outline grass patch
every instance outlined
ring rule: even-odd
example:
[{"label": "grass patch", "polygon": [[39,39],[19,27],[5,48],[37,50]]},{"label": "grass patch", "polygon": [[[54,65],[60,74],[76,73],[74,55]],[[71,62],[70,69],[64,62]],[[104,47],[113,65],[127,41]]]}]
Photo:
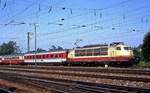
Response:
[{"label": "grass patch", "polygon": [[136,67],[145,68],[150,68],[150,62],[148,62],[140,61],[136,66]]}]

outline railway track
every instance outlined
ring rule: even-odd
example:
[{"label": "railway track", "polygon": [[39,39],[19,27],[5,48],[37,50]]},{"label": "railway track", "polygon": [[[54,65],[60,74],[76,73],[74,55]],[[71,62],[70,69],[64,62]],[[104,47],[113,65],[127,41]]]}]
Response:
[{"label": "railway track", "polygon": [[[117,85],[111,84],[111,82],[108,84],[102,82],[101,79],[107,79],[128,81],[138,82],[142,82],[146,83],[150,82],[149,73],[147,72],[145,73],[144,71],[139,72],[140,70],[132,70],[136,72],[133,72],[131,72],[131,68],[129,74],[125,73],[121,73],[124,69],[117,69],[113,68],[109,69],[100,68],[88,68],[72,67],[74,68],[68,67],[47,67],[43,66],[37,67],[15,66],[10,67],[6,66],[2,67],[0,67],[0,78],[10,81],[17,82],[33,86],[40,88],[43,92],[40,93],[45,93],[45,91],[51,91],[55,93],[131,93],[148,93],[150,92],[150,88],[138,87],[129,87],[121,85]],[[86,78],[87,80],[92,79],[100,79],[101,82],[94,83],[96,82],[94,81],[86,82]],[[76,77],[81,78],[81,80],[79,80],[73,79]],[[130,69],[125,69],[127,72]],[[111,73],[111,70],[115,71]],[[100,70],[100,69],[104,69],[104,73],[103,70]],[[69,68],[71,68],[70,72],[69,69]],[[142,73],[143,72],[143,77],[141,73]],[[135,76],[138,75],[140,76]]]},{"label": "railway track", "polygon": [[125,68],[110,68],[96,67],[72,67],[58,66],[36,66],[32,65],[26,66],[17,66],[13,65],[15,66],[11,65],[13,66],[3,65],[5,66],[0,66],[0,67],[11,68],[18,68],[33,69],[39,69],[52,70],[56,70],[71,71],[75,71],[90,72],[97,72],[102,73],[100,72],[104,73],[108,72],[106,73],[119,73],[123,74],[121,73],[126,74],[139,74],[146,75],[150,75],[150,69],[139,69]]},{"label": "railway track", "polygon": [[92,83],[79,81],[75,81],[60,79],[53,79],[39,78],[30,76],[18,75],[20,76],[13,74],[3,74],[3,76],[0,76],[0,78],[4,78],[10,81],[24,83],[28,85],[30,85],[38,87],[44,89],[45,93],[46,91],[49,92],[47,91],[51,92],[50,91],[54,93],[149,93],[150,89],[137,88],[133,87],[129,87],[119,86],[104,84],[96,83]]},{"label": "railway track", "polygon": [[39,69],[33,69],[29,68],[31,69],[23,68],[4,68],[0,67],[0,72],[8,71],[11,72],[19,72],[17,73],[22,72],[24,72],[28,74],[29,73],[38,73],[50,75],[55,75],[53,74],[58,75],[63,75],[70,76],[85,77],[95,78],[110,79],[125,80],[133,81],[144,82],[150,82],[150,75],[143,75],[142,77],[142,74],[134,75],[136,74],[130,75],[132,74],[127,75],[129,74],[124,74],[123,72],[123,76],[121,73],[121,76],[119,72],[119,74],[110,73],[112,74],[110,74],[109,70],[107,74],[107,72],[99,73],[101,72],[97,73],[97,71],[95,72],[90,72],[86,71],[88,72],[83,71],[85,72],[79,71],[81,72],[77,71],[68,71],[64,70],[66,71],[58,70],[47,70],[43,69],[45,70]]}]

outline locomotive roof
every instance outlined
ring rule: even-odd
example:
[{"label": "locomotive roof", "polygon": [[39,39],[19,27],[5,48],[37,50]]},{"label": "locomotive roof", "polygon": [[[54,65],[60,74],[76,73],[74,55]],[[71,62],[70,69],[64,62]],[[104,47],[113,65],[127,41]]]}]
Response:
[{"label": "locomotive roof", "polygon": [[124,45],[124,42],[114,42],[109,45],[111,46],[122,45]]},{"label": "locomotive roof", "polygon": [[87,45],[82,47],[82,48],[86,48],[95,47],[99,47],[108,46],[108,44],[96,44],[94,45]]},{"label": "locomotive roof", "polygon": [[98,44],[90,45],[86,45],[82,47],[77,47],[76,49],[88,48],[101,47],[116,46],[119,45],[124,45],[124,43],[122,42],[114,42],[109,45],[107,44]]},{"label": "locomotive roof", "polygon": [[108,47],[110,45],[106,44],[96,44],[94,45],[87,45],[82,47],[78,47],[75,49],[80,49],[89,48],[102,47]]}]

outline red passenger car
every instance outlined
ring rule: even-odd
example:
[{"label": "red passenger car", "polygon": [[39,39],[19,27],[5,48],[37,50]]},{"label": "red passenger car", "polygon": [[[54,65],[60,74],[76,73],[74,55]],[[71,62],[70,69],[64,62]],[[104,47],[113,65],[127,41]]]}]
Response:
[{"label": "red passenger car", "polygon": [[25,64],[36,64],[34,63],[39,64],[53,64],[51,63],[58,64],[56,63],[61,64],[63,62],[67,61],[67,51],[63,50],[64,51],[52,51],[48,52],[36,53],[37,54],[33,53],[28,53],[24,55],[24,58]]},{"label": "red passenger car", "polygon": [[24,64],[24,56],[22,55],[4,55],[6,56],[1,56],[0,60],[1,58],[0,64],[7,65],[13,65]]}]

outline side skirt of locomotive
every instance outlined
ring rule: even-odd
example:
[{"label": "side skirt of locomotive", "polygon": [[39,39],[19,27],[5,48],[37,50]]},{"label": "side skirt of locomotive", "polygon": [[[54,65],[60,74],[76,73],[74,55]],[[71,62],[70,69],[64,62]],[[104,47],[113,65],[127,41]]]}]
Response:
[{"label": "side skirt of locomotive", "polygon": [[122,61],[109,61],[105,62],[107,61],[95,62],[93,61],[89,62],[85,62],[77,61],[79,62],[74,62],[68,61],[70,62],[65,62],[61,64],[64,66],[90,66],[88,67],[93,66],[103,66],[104,67],[106,65],[110,66],[121,67],[119,66],[124,67],[134,66],[133,65],[134,63],[133,62],[125,61],[120,62]]}]

